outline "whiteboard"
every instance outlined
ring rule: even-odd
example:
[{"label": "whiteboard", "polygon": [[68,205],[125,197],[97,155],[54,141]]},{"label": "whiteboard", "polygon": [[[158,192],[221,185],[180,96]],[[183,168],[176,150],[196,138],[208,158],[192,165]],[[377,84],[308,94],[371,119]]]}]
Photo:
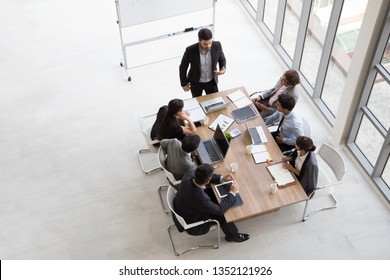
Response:
[{"label": "whiteboard", "polygon": [[212,8],[215,0],[117,0],[118,8],[118,18],[121,24],[121,27],[126,27],[138,24],[156,20],[202,10]]}]

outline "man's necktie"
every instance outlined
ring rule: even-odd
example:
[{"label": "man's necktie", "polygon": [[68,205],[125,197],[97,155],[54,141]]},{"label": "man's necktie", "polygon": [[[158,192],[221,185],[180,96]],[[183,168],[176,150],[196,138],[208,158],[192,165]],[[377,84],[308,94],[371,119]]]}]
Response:
[{"label": "man's necktie", "polygon": [[284,115],[279,123],[278,127],[276,133],[277,131],[277,135],[280,134],[280,129],[285,117],[284,118]]}]

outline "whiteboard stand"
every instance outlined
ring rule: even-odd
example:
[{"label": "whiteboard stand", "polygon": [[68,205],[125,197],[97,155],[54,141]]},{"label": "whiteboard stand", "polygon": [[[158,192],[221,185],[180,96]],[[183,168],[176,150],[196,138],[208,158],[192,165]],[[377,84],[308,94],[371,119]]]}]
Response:
[{"label": "whiteboard stand", "polygon": [[[215,2],[218,0],[199,0],[195,1],[191,0],[151,0],[147,1],[127,0],[115,0],[117,15],[117,22],[119,29],[122,53],[122,58],[119,65],[124,68],[129,82],[131,81],[131,77],[129,74],[128,70],[138,67],[171,59],[175,57],[173,57],[132,67],[128,67],[128,62],[126,52],[126,48],[132,46],[154,41],[199,30],[203,28],[210,28],[214,34],[215,16]],[[212,23],[206,25],[194,27],[185,28],[181,30],[141,40],[125,42],[123,38],[122,30],[138,24],[175,16],[198,11],[212,8]],[[172,11],[172,7],[176,7],[174,11]],[[155,14],[151,11],[158,11]]]}]

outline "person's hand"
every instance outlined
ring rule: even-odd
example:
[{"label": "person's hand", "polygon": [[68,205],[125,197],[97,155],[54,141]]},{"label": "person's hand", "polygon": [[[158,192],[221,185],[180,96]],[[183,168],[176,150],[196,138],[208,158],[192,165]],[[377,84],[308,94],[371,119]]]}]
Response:
[{"label": "person's hand", "polygon": [[180,111],[177,115],[179,119],[183,120],[187,120],[188,122],[189,118],[189,115],[186,115],[188,114],[184,111]]},{"label": "person's hand", "polygon": [[256,108],[260,110],[266,110],[267,108],[268,107],[263,104],[259,103],[255,103]]},{"label": "person's hand", "polygon": [[262,98],[262,96],[259,96],[254,99],[256,102],[260,102],[260,101]]},{"label": "person's hand", "polygon": [[214,72],[218,75],[223,75],[225,72],[225,67],[222,67],[219,71],[215,70]]},{"label": "person's hand", "polygon": [[190,90],[190,84],[188,84],[184,86],[183,89],[186,93],[187,92]]},{"label": "person's hand", "polygon": [[283,163],[284,162],[286,162],[290,160],[292,158],[284,156],[282,158]]},{"label": "person's hand", "polygon": [[284,138],[282,134],[279,134],[279,135],[275,137],[275,139],[277,143],[278,144],[282,144],[283,142],[283,138]]},{"label": "person's hand", "polygon": [[292,171],[292,167],[293,168],[291,164],[288,162],[283,162],[282,165],[282,167],[290,171]]},{"label": "person's hand", "polygon": [[223,182],[232,181],[234,180],[232,173],[229,173],[225,174],[222,178],[222,180]]},{"label": "person's hand", "polygon": [[239,186],[237,182],[235,181],[233,181],[232,185],[230,187],[230,191],[234,193],[238,193],[239,191]]}]

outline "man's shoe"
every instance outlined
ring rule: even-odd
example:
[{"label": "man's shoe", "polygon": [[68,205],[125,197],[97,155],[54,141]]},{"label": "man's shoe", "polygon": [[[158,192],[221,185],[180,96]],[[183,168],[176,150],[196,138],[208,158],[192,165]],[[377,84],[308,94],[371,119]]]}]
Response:
[{"label": "man's shoe", "polygon": [[225,236],[225,240],[228,242],[243,242],[249,239],[250,237],[250,235],[249,234],[239,233],[237,236],[233,237],[231,237]]}]

